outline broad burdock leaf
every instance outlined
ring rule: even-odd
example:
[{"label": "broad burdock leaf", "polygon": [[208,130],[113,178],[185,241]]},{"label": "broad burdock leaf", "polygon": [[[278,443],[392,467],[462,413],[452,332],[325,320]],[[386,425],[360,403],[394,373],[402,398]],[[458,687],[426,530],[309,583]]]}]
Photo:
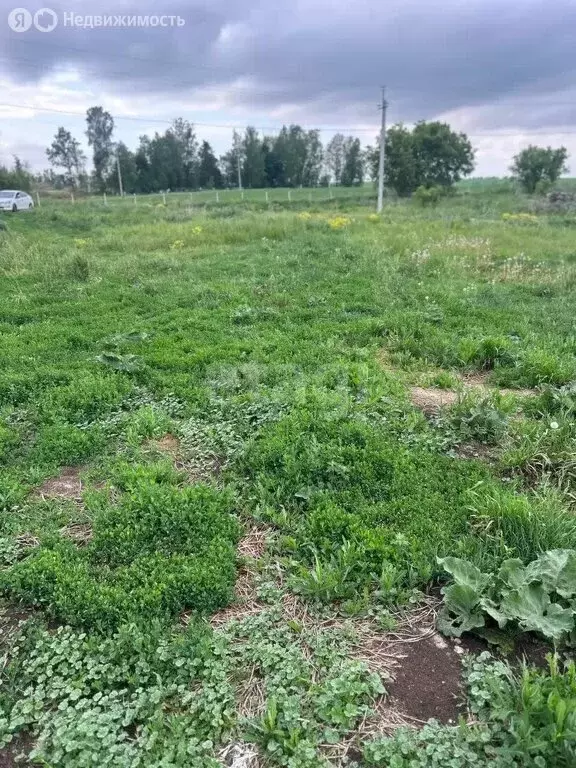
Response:
[{"label": "broad burdock leaf", "polygon": [[479,627],[483,627],[485,623],[484,617],[479,609],[480,594],[470,586],[459,584],[452,584],[444,589],[445,607],[438,619],[438,625],[442,632],[448,635],[459,637],[463,633]]},{"label": "broad burdock leaf", "polygon": [[527,570],[521,560],[517,559],[508,559],[503,562],[498,573],[498,577],[506,587],[518,588],[528,583],[532,580],[527,575]]},{"label": "broad burdock leaf", "polygon": [[551,639],[560,641],[564,635],[570,632],[574,625],[574,616],[572,610],[551,602],[548,592],[541,584],[530,584],[509,592],[503,599],[501,605],[501,610],[512,618],[517,620],[521,628],[527,631],[536,631]]},{"label": "broad burdock leaf", "polygon": [[496,577],[481,572],[472,564],[456,558],[447,558],[437,560],[454,578],[454,582],[441,590],[444,597],[444,607],[438,619],[438,628],[446,634],[460,636],[463,632],[484,628],[487,616],[495,622],[502,631],[512,620],[521,630],[538,632],[545,637],[556,642],[572,642],[576,634],[576,599],[568,608],[561,599],[568,600],[576,594],[576,552],[572,550],[551,550],[527,566],[517,559],[510,559],[503,562]]},{"label": "broad burdock leaf", "polygon": [[479,593],[482,592],[489,583],[491,579],[491,574],[482,573],[476,566],[469,562],[458,558],[450,557],[444,558],[437,558],[437,562],[449,573],[454,577],[455,582],[464,586],[468,586]]},{"label": "broad burdock leaf", "polygon": [[548,591],[552,591],[567,599],[576,595],[576,550],[552,550],[543,554],[536,560],[528,565],[526,569],[527,575],[531,581],[540,581]]},{"label": "broad burdock leaf", "polygon": [[480,607],[492,618],[497,622],[500,629],[503,629],[506,625],[510,617],[498,607],[498,606],[495,602],[488,598],[482,598],[480,602]]}]

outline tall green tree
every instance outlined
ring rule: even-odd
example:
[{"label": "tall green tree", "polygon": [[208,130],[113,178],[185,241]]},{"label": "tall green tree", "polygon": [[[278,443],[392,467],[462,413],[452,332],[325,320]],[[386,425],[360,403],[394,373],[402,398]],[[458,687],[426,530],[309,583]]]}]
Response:
[{"label": "tall green tree", "polygon": [[203,141],[200,148],[199,157],[199,163],[198,180],[200,188],[205,189],[219,189],[223,187],[223,178],[216,158],[212,150],[211,146],[207,141]]},{"label": "tall green tree", "polygon": [[[401,124],[390,127],[386,134],[385,157],[385,184],[400,196],[409,196],[420,186],[428,187],[437,186],[449,187],[474,170],[474,150],[468,138],[465,134],[452,131],[449,125],[439,122],[419,122],[412,130]],[[372,178],[376,181],[378,174],[379,150],[377,145],[368,154]]]},{"label": "tall green tree", "polygon": [[177,118],[173,122],[169,131],[174,137],[180,151],[182,167],[178,187],[180,188],[189,189],[198,188],[198,177],[199,158],[198,156],[199,144],[193,124],[182,118]]},{"label": "tall green tree", "polygon": [[[135,154],[122,142],[117,142],[115,149],[115,156],[117,157],[122,177],[123,191],[128,194],[130,194],[141,191],[140,189],[138,173]],[[112,163],[110,167],[106,181],[106,188],[115,192],[119,192],[118,168],[116,163]]]},{"label": "tall green tree", "polygon": [[[387,187],[393,189],[401,197],[409,196],[422,183],[419,174],[418,165],[411,131],[401,124],[390,127],[386,134],[385,157],[385,183]],[[377,178],[380,152],[377,146],[373,160],[373,165],[375,169],[374,177]]]},{"label": "tall green tree", "polygon": [[340,182],[343,186],[357,186],[362,184],[364,179],[364,159],[360,139],[349,137],[345,139],[343,146],[343,164],[341,173]]},{"label": "tall green tree", "polygon": [[281,157],[275,147],[275,139],[271,137],[264,137],[262,144],[262,148],[264,159],[264,169],[266,186],[271,187],[279,187],[286,186],[284,165]]},{"label": "tall green tree", "polygon": [[86,119],[87,127],[86,135],[89,143],[93,150],[94,179],[98,191],[105,191],[105,178],[108,174],[110,163],[112,162],[114,146],[112,138],[114,127],[114,121],[112,115],[99,106],[88,108]]},{"label": "tall green tree", "polygon": [[265,184],[265,166],[262,142],[255,127],[250,126],[246,128],[242,141],[242,154],[243,158],[242,169],[243,186],[250,188],[262,188]]},{"label": "tall green tree", "polygon": [[452,130],[448,124],[440,122],[423,122],[416,123],[412,133],[419,178],[419,184],[427,187],[436,186],[449,187],[474,171],[474,150],[467,136],[463,133],[458,133]]},{"label": "tall green tree", "polygon": [[337,132],[327,144],[325,152],[325,164],[332,181],[336,184],[342,184],[342,173],[344,166],[344,160],[345,152],[344,148],[345,140],[345,136]]},{"label": "tall green tree", "polygon": [[63,183],[75,187],[78,185],[78,180],[83,170],[85,161],[85,156],[78,141],[72,137],[71,133],[63,127],[59,127],[57,132],[51,145],[46,151],[47,157],[53,167],[63,169]]},{"label": "tall green tree", "polygon": [[18,189],[28,191],[32,189],[34,178],[27,165],[21,161],[18,156],[14,156],[14,165],[11,169],[4,165],[0,165],[0,188],[7,189]]},{"label": "tall green tree", "polygon": [[323,148],[319,132],[315,130],[306,130],[295,124],[288,126],[283,126],[276,140],[274,148],[284,167],[286,186],[317,186],[322,171],[323,153]]},{"label": "tall green tree", "polygon": [[513,158],[513,163],[510,169],[514,177],[528,194],[534,193],[542,182],[554,184],[562,174],[568,172],[567,162],[568,152],[564,146],[557,149],[539,147],[531,145]]},{"label": "tall green tree", "polygon": [[232,146],[228,152],[221,156],[220,161],[220,165],[225,185],[228,187],[238,187],[238,165],[242,169],[244,158],[242,135],[234,129],[233,134]]}]

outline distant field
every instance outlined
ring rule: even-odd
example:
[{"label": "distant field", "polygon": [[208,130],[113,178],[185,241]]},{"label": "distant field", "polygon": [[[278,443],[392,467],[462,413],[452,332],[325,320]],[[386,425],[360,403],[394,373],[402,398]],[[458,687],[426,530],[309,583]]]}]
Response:
[{"label": "distant field", "polygon": [[[359,767],[576,765],[570,718],[576,696],[576,671],[529,671],[522,686],[505,665],[482,657],[463,666],[459,650],[508,649],[514,664],[514,643],[533,658],[568,645],[573,626],[576,560],[556,554],[542,565],[546,576],[529,581],[522,567],[548,551],[575,549],[576,449],[576,216],[520,194],[506,181],[468,181],[434,207],[389,200],[381,217],[374,214],[374,188],[301,190],[260,190],[191,193],[90,200],[47,200],[30,213],[3,216],[8,230],[0,232],[0,559],[2,684],[0,690],[0,766],[22,751],[31,764],[75,768]],[[456,645],[450,636],[466,629],[484,633],[481,639]],[[444,609],[439,589],[450,582]],[[417,731],[429,717],[441,722]],[[469,713],[470,726],[454,726]]]}]

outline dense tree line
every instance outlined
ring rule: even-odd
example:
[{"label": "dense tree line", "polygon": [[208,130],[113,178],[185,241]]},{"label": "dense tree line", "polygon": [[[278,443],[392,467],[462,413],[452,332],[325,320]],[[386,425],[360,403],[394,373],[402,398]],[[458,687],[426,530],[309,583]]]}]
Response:
[{"label": "dense tree line", "polygon": [[13,168],[9,168],[4,165],[0,165],[0,189],[14,189],[28,191],[32,190],[34,183],[34,177],[25,163],[22,162],[19,157],[15,156]]},{"label": "dense tree line", "polygon": [[[86,172],[86,158],[79,143],[65,127],[60,127],[46,152],[52,167],[43,174],[43,180],[60,187],[78,187],[94,192],[118,192],[120,168],[124,193],[146,193],[167,190],[221,189],[242,186],[246,188],[317,186],[331,183],[350,187],[363,184],[366,178],[378,179],[379,144],[363,149],[359,139],[338,133],[324,146],[318,130],[309,130],[297,125],[283,126],[276,136],[261,135],[256,128],[249,126],[242,132],[234,131],[231,148],[218,159],[208,141],[199,141],[193,124],[182,118],[175,119],[165,132],[141,136],[135,151],[114,138],[114,119],[101,106],[88,109],[86,120],[86,138],[92,153],[92,172]],[[448,123],[422,121],[410,128],[402,124],[392,126],[387,130],[385,150],[385,185],[401,197],[411,196],[416,190],[446,189],[473,172],[475,164],[475,152],[467,136],[452,130]],[[533,192],[554,182],[566,168],[567,151],[530,147],[515,157],[511,171],[525,191]]]},{"label": "dense tree line", "polygon": [[118,165],[121,171],[124,193],[144,193],[170,189],[216,189],[242,186],[246,188],[314,186],[331,183],[353,186],[364,182],[365,156],[359,139],[336,135],[324,149],[319,131],[306,129],[298,125],[283,126],[276,136],[261,135],[254,127],[247,127],[243,133],[234,130],[232,147],[218,159],[209,143],[198,139],[193,124],[182,118],[175,119],[166,132],[140,136],[138,147],[133,151],[121,141],[114,141],[114,121],[112,116],[100,107],[88,109],[86,137],[92,152],[93,172],[86,173],[86,157],[79,142],[63,127],[59,128],[50,147],[45,151],[52,168],[43,174],[43,179],[56,186],[85,188],[95,192],[119,192]]}]

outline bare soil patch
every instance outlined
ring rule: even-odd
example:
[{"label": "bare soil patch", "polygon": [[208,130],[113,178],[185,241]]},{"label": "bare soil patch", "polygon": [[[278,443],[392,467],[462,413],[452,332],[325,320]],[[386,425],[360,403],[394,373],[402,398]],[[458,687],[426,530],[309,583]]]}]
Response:
[{"label": "bare soil patch", "polygon": [[0,768],[25,768],[32,765],[27,759],[16,759],[22,754],[26,755],[34,748],[34,739],[28,734],[21,734],[13,739],[7,746],[0,750]]},{"label": "bare soil patch", "polygon": [[82,496],[83,486],[80,475],[84,468],[68,466],[63,468],[58,477],[47,479],[38,489],[36,494],[45,499],[67,499],[78,502],[82,502]]},{"label": "bare soil patch", "polygon": [[3,603],[0,607],[0,650],[3,654],[11,644],[14,637],[19,631],[23,624],[35,614],[31,609],[16,608]]},{"label": "bare soil patch", "polygon": [[178,456],[180,452],[180,441],[173,434],[168,434],[157,440],[151,440],[148,445],[156,450],[174,457]]},{"label": "bare soil patch", "polygon": [[434,634],[419,641],[405,644],[399,665],[395,671],[393,682],[388,687],[392,707],[412,719],[423,722],[433,717],[443,723],[455,723],[463,710],[462,691],[461,687],[462,675],[461,657],[455,650],[453,644],[438,634]]},{"label": "bare soil patch", "polygon": [[459,377],[463,387],[463,393],[432,387],[423,387],[415,386],[410,388],[410,398],[413,405],[418,408],[427,416],[436,416],[442,408],[451,406],[456,403],[461,395],[471,392],[486,396],[493,392],[497,392],[502,395],[512,395],[522,398],[532,397],[538,394],[535,389],[514,389],[489,387],[487,383],[488,373],[474,373]]},{"label": "bare soil patch", "polygon": [[469,443],[462,443],[456,446],[453,451],[459,458],[468,459],[480,459],[486,461],[492,461],[495,457],[495,447],[485,444],[477,442],[471,442]]},{"label": "bare soil patch", "polygon": [[458,394],[449,390],[445,390],[437,388],[412,387],[410,391],[410,396],[412,404],[421,410],[425,415],[432,416],[436,415],[442,408],[452,405],[458,401]]},{"label": "bare soil patch", "polygon": [[538,390],[531,388],[520,388],[516,389],[499,387],[489,384],[490,372],[475,372],[462,375],[456,374],[466,389],[479,391],[488,395],[491,392],[497,392],[502,395],[512,395],[522,398],[532,397],[538,395]]}]

